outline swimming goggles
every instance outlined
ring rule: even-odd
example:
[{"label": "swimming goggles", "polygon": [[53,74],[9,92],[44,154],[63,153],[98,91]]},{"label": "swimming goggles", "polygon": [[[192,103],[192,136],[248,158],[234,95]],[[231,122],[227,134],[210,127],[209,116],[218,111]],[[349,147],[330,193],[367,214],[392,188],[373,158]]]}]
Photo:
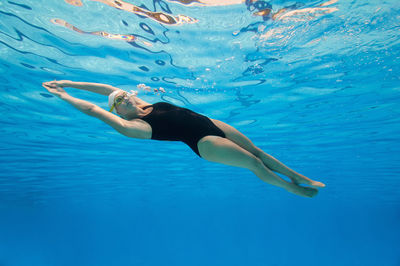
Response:
[{"label": "swimming goggles", "polygon": [[128,94],[129,93],[125,92],[123,94],[115,98],[114,102],[109,111],[110,112],[112,112],[114,109],[115,108],[120,105]]}]

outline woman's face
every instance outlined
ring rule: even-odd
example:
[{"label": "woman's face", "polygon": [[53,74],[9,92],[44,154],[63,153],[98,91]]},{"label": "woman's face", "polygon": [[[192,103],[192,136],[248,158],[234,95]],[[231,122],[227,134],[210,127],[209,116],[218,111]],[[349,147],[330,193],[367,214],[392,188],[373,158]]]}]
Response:
[{"label": "woman's face", "polygon": [[115,97],[115,101],[118,102],[119,100],[123,100],[122,101],[116,108],[117,113],[123,117],[123,118],[130,119],[135,118],[137,115],[137,111],[136,104],[134,98],[134,96],[129,94],[126,92],[121,92]]}]

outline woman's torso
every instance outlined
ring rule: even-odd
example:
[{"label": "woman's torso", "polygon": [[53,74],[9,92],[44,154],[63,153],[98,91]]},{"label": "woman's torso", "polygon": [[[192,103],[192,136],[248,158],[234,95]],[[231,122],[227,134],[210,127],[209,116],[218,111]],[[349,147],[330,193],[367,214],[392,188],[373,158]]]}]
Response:
[{"label": "woman's torso", "polygon": [[154,109],[149,113],[140,118],[142,120],[148,123],[151,127],[151,139],[159,140],[182,141],[188,145],[199,155],[197,147],[197,142],[205,136],[213,135],[225,137],[225,134],[207,117],[185,108],[180,107],[164,102],[159,102],[152,105],[143,107],[144,110],[151,107]]},{"label": "woman's torso", "polygon": [[165,102],[159,102],[152,105],[146,106],[142,109],[154,108],[151,112],[140,118],[141,119],[149,124],[152,128],[152,139],[163,140],[173,140],[182,141],[184,136],[191,136],[200,130],[201,132],[201,126],[202,122],[208,123],[209,119],[205,116],[201,115],[186,108],[179,107]]}]

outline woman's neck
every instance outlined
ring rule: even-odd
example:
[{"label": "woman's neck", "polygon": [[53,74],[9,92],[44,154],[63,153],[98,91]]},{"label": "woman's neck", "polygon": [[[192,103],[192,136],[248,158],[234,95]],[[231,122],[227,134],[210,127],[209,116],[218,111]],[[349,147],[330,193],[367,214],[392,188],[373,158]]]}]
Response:
[{"label": "woman's neck", "polygon": [[[151,104],[147,104],[145,105],[137,106],[137,114],[138,118],[140,118],[147,115],[148,114],[152,112],[153,108]],[[148,106],[148,108],[146,108],[144,107]]]},{"label": "woman's neck", "polygon": [[138,97],[136,95],[135,98],[134,97],[137,106],[142,107],[143,105],[143,107],[148,105],[152,105],[150,103],[146,102]]}]

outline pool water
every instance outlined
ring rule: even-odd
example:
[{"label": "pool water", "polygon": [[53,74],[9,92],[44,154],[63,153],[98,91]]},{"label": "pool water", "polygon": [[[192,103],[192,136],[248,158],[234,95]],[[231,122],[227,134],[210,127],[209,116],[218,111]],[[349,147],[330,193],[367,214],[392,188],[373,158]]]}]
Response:
[{"label": "pool water", "polygon": [[[54,0],[0,0],[0,69],[1,73],[0,108],[0,265],[136,265],[231,265],[324,265],[400,266],[400,100],[400,1],[266,1],[208,0],[200,1],[128,0],[124,1]],[[128,139],[100,121],[82,113],[44,89],[40,83],[54,79],[105,83],[127,90],[138,90],[140,98],[152,103],[165,101],[228,123],[244,133],[258,146],[296,171],[326,184],[315,198],[303,198],[262,182],[249,170],[212,163],[200,158],[183,143]],[[66,87],[69,94],[107,109],[107,97]],[[139,83],[149,87],[136,88]]]}]

